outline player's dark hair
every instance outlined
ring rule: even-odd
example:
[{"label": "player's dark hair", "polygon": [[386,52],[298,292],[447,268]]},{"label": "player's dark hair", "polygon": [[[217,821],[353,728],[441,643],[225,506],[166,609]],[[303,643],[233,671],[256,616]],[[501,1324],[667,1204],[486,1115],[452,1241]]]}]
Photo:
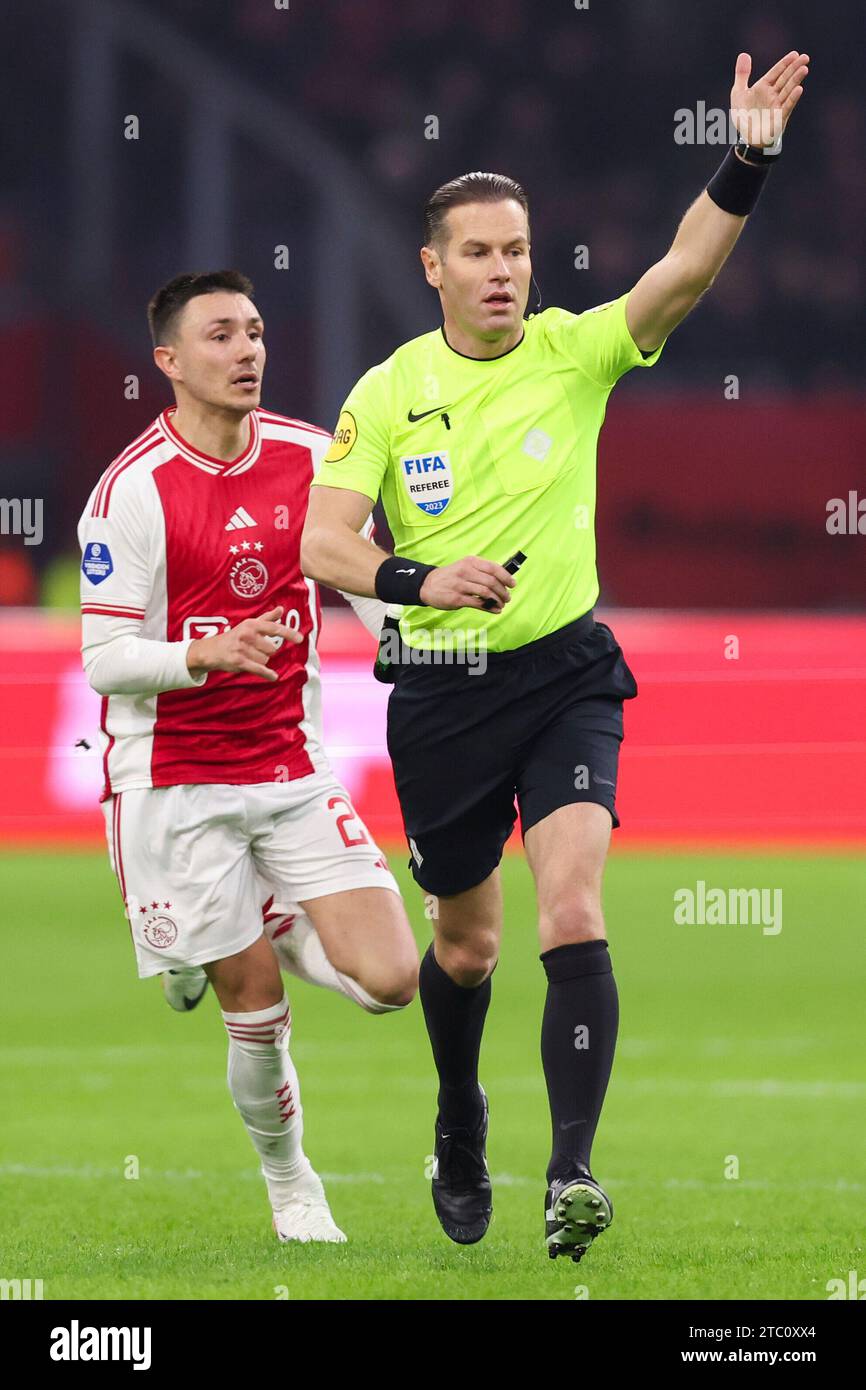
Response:
[{"label": "player's dark hair", "polygon": [[212,272],[180,274],[163,286],[152,296],[147,309],[148,321],[154,345],[163,345],[172,337],[179,315],[187,303],[195,297],[221,290],[239,293],[251,298],[255,289],[250,279],[239,271],[230,269]]},{"label": "player's dark hair", "polygon": [[451,208],[469,203],[482,202],[490,203],[513,199],[519,203],[528,217],[529,213],[527,194],[518,182],[507,176],[476,171],[462,175],[440,186],[429,198],[424,209],[424,245],[442,244],[446,215]]}]

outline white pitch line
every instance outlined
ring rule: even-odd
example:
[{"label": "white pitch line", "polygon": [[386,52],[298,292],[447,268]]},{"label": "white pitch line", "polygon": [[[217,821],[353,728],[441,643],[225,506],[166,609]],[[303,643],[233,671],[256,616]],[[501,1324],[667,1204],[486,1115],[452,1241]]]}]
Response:
[{"label": "white pitch line", "polygon": [[[613,1082],[613,1091],[638,1096],[654,1094],[730,1099],[747,1098],[794,1100],[861,1100],[866,1098],[866,1082],[818,1079],[812,1080],[767,1077],[759,1078],[732,1077],[697,1080],[675,1076],[620,1076]],[[64,1049],[64,1055],[75,1053],[86,1055],[92,1061],[147,1062],[158,1052],[179,1056],[178,1046],[166,1045],[149,1047],[96,1049],[90,1048]],[[14,1056],[14,1064],[57,1065],[57,1049],[41,1048],[3,1049],[7,1062]],[[542,1083],[540,1074],[491,1075],[490,1088],[501,1086],[512,1092],[534,1092]],[[392,1091],[430,1094],[431,1081],[427,1075],[404,1075],[390,1078],[388,1088]],[[349,1083],[344,1072],[340,1077],[322,1076],[315,1083],[315,1094],[342,1094]],[[318,1058],[333,1050],[308,1043],[292,1051],[299,1060],[312,1055]],[[695,1057],[714,1055],[697,1045],[694,1050]],[[198,1044],[198,1051],[211,1054],[211,1046]],[[718,1040],[706,1040],[716,1046]],[[82,1089],[93,1089],[91,1084]]]},{"label": "white pitch line", "polygon": [[856,1082],[830,1082],[826,1081],[798,1082],[783,1080],[767,1079],[765,1080],[717,1081],[710,1083],[710,1089],[713,1094],[726,1097],[737,1096],[744,1097],[751,1096],[760,1097],[808,1099],[861,1099],[866,1097],[866,1083]]},{"label": "white pitch line", "polygon": [[[89,1181],[124,1180],[120,1165],[113,1168],[95,1166],[35,1165],[7,1163],[0,1165],[0,1176],[40,1179],[51,1178],[69,1178]],[[662,1188],[680,1190],[713,1191],[736,1189],[780,1191],[802,1191],[802,1180],[783,1182],[760,1178],[731,1180],[720,1178],[715,1180],[670,1177],[661,1181]],[[385,1175],[373,1172],[335,1172],[323,1171],[318,1174],[325,1184],[364,1185],[384,1185],[388,1180]],[[139,1180],[167,1182],[213,1180],[214,1173],[195,1170],[157,1170],[142,1167]],[[537,1189],[544,1184],[540,1175],[532,1177],[504,1172],[491,1174],[493,1185],[500,1187],[529,1187]],[[810,1189],[838,1193],[865,1191],[866,1184],[837,1177],[836,1181],[810,1182]],[[604,1173],[601,1180],[615,1188],[647,1188],[647,1178],[623,1179]],[[232,1176],[238,1181],[261,1183],[260,1174],[252,1169],[235,1171]],[[406,1171],[392,1174],[392,1179],[406,1180]],[[411,1176],[419,1176],[413,1168]],[[227,1175],[220,1174],[221,1181]]]},{"label": "white pitch line", "polygon": [[614,1081],[612,1091],[619,1089],[632,1094],[662,1094],[704,1096],[715,1098],[751,1098],[813,1100],[860,1100],[866,1097],[866,1083],[842,1081],[800,1081],[771,1078],[739,1078],[698,1081],[681,1078],[650,1077],[642,1078],[620,1078]]},{"label": "white pitch line", "polygon": [[[181,1063],[193,1056],[212,1058],[216,1047],[220,1056],[225,1052],[226,1040],[224,1033],[207,1042],[191,1042],[179,1035],[176,1042],[103,1047],[96,1045],[62,1046],[62,1059],[85,1058],[92,1066],[108,1063],[141,1063],[164,1056]],[[20,1065],[50,1065],[56,1069],[59,1054],[57,1047],[40,1046],[0,1047],[0,1058],[8,1067]],[[345,1048],[335,1043],[321,1043],[302,1040],[292,1044],[291,1053],[294,1058],[345,1059]],[[415,1050],[406,1044],[389,1049],[389,1060],[411,1060]]]},{"label": "white pitch line", "polygon": [[[117,1180],[122,1181],[184,1181],[213,1180],[214,1174],[194,1169],[178,1170],[152,1169],[146,1166],[139,1168],[139,1179],[125,1179],[122,1163],[114,1167],[91,1165],[74,1166],[68,1165],[40,1165],[9,1163],[1,1163],[0,1168],[0,1177],[21,1177],[38,1179],[53,1178],[75,1179],[89,1181]],[[377,1173],[347,1173],[322,1171],[319,1175],[323,1182],[338,1184],[383,1185],[387,1180],[384,1175]],[[253,1169],[237,1171],[233,1176],[240,1181],[261,1181],[260,1174]]]}]

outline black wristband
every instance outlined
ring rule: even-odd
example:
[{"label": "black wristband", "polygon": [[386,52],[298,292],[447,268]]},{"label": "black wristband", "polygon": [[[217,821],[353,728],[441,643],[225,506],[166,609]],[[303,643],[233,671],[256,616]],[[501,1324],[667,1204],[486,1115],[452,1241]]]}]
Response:
[{"label": "black wristband", "polygon": [[427,575],[436,567],[394,555],[383,561],[376,573],[374,583],[376,596],[387,603],[425,606],[420,598],[420,590]]},{"label": "black wristband", "polygon": [[741,137],[735,143],[734,148],[738,155],[748,163],[771,166],[777,162],[782,153],[782,136],[771,146],[759,147],[749,145],[747,141]]},{"label": "black wristband", "polygon": [[760,164],[747,162],[739,157],[732,146],[717,172],[707,186],[706,191],[719,208],[739,217],[746,217],[753,211],[762,190],[771,166],[769,162]]}]

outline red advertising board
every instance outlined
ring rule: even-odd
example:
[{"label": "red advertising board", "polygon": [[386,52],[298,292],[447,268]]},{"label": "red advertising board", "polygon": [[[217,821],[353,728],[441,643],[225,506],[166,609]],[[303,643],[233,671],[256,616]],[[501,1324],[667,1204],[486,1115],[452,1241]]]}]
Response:
[{"label": "red advertising board", "polygon": [[[687,613],[622,610],[602,614],[619,638],[639,684],[640,696],[628,705],[618,801],[623,827],[615,839],[620,846],[657,843],[788,844],[866,844],[866,619],[840,616],[737,613]],[[0,618],[0,841],[5,844],[102,840],[102,817],[97,804],[102,774],[97,749],[98,697],[89,689],[79,666],[77,621],[19,609]],[[374,642],[350,613],[326,609],[322,640],[325,743],[333,764],[375,835],[386,842],[401,839],[401,822],[385,747],[385,709],[389,690],[370,676]]]}]

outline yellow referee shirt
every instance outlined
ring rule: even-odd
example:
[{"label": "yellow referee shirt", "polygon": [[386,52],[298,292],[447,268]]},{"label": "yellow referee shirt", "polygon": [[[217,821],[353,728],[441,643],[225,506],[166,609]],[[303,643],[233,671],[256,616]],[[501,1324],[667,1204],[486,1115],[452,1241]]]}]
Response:
[{"label": "yellow referee shirt", "polygon": [[488,361],[467,357],[450,348],[441,329],[411,340],[361,378],[346,400],[329,450],[313,484],[359,491],[375,502],[380,492],[397,554],[441,567],[471,554],[503,564],[519,549],[527,557],[501,615],[470,609],[443,611],[421,606],[405,607],[400,629],[410,645],[428,645],[443,628],[486,644],[491,651],[514,649],[561,628],[590,610],[598,596],[594,529],[597,442],[611,388],[631,367],[654,365],[662,348],[644,357],[628,331],[623,297],[578,315],[552,307],[527,320],[523,339],[507,353]]}]

